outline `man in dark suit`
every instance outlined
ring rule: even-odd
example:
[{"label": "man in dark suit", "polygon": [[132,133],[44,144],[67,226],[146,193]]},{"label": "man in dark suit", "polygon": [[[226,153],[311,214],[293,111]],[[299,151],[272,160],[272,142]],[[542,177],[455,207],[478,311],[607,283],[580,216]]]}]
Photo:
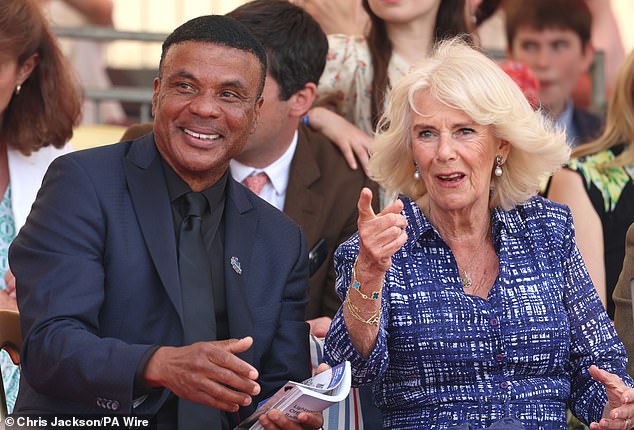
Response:
[{"label": "man in dark suit", "polygon": [[[285,213],[301,226],[306,235],[309,250],[310,288],[306,316],[313,334],[323,337],[341,303],[335,292],[335,277],[333,259],[334,249],[356,231],[357,211],[356,203],[361,189],[366,185],[376,189],[362,172],[349,169],[339,150],[323,136],[300,123],[316,97],[317,84],[325,66],[329,43],[318,23],[306,12],[284,0],[256,0],[246,4],[227,14],[246,26],[263,45],[267,53],[268,67],[264,91],[264,102],[255,132],[249,136],[247,144],[231,163],[231,171],[236,180],[250,183],[248,177],[264,172],[267,176],[260,185],[259,195]],[[123,140],[139,136],[151,130],[151,124],[131,126],[123,136]]]},{"label": "man in dark suit", "polygon": [[[191,20],[178,28],[165,40],[153,96],[154,132],[135,140],[63,156],[51,165],[30,216],[10,249],[10,261],[16,280],[24,343],[22,353],[22,377],[15,414],[96,414],[112,413],[154,416],[160,429],[231,428],[254,409],[259,399],[268,396],[288,380],[302,380],[309,376],[308,326],[304,321],[308,269],[304,235],[292,221],[234,181],[229,172],[229,160],[242,150],[260,112],[267,57],[258,41],[237,21],[223,16],[204,16]],[[301,414],[300,424],[292,423],[278,413],[269,413],[262,421],[284,427],[320,428],[320,414]]]}]

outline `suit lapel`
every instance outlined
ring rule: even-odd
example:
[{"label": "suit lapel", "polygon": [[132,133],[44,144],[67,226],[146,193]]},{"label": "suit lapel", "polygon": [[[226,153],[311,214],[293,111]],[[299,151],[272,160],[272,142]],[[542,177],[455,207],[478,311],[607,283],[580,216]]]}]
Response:
[{"label": "suit lapel", "polygon": [[182,322],[182,300],[178,277],[176,244],[171,207],[159,155],[154,142],[153,134],[149,134],[138,139],[133,142],[124,163],[124,167],[131,198],[144,239],[159,276]]},{"label": "suit lapel", "polygon": [[320,227],[318,223],[319,217],[323,204],[323,197],[310,188],[321,176],[320,170],[314,155],[311,151],[305,130],[300,126],[298,130],[298,144],[291,165],[284,209],[285,213],[303,228],[310,249],[319,238],[319,231]]},{"label": "suit lapel", "polygon": [[[247,336],[253,336],[254,325],[253,318],[248,299],[248,288],[262,288],[257,282],[263,282],[255,276],[251,276],[251,260],[252,248],[257,229],[258,214],[249,199],[248,192],[245,188],[230,177],[228,185],[224,219],[225,219],[225,250],[224,261],[228,319],[231,338],[241,338]],[[248,362],[253,363],[253,347],[246,352],[239,355]]]}]

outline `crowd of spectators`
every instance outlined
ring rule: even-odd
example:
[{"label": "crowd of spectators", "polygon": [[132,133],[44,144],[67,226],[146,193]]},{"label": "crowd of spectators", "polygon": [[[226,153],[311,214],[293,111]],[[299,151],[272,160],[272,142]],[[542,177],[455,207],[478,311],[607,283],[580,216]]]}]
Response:
[{"label": "crowd of spectators", "polygon": [[[114,26],[112,0],[2,0],[0,12],[0,307],[19,312],[23,337],[20,369],[3,350],[0,361],[8,409],[15,414],[118,414],[151,416],[158,429],[233,428],[288,380],[300,381],[347,359],[361,404],[348,402],[339,415],[304,410],[295,421],[274,410],[259,417],[265,429],[410,428],[527,430],[581,425],[592,430],[634,428],[634,337],[631,297],[634,223],[634,51],[625,56],[611,10],[592,0],[350,0],[251,0],[225,15],[204,15],[180,24],[164,41],[153,86],[152,123],[132,125],[116,144],[73,152],[68,143],[78,125],[98,117],[109,123],[129,124],[119,102],[96,105],[82,95],[82,87],[109,87],[102,46],[91,41],[57,41],[51,25]],[[588,111],[588,79],[597,49],[606,52],[607,111]],[[503,29],[504,60],[489,56],[498,45],[486,28],[493,23]]]}]

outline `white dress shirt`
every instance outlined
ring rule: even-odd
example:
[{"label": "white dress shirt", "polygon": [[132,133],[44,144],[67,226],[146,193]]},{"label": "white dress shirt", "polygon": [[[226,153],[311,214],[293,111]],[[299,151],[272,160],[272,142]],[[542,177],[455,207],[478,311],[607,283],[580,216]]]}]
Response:
[{"label": "white dress shirt", "polygon": [[232,159],[230,163],[231,174],[236,181],[241,182],[248,176],[263,172],[269,177],[269,181],[265,184],[259,196],[283,212],[286,195],[286,190],[288,185],[291,163],[297,146],[298,138],[298,133],[296,130],[293,139],[288,148],[282,156],[269,165],[263,168],[255,168],[241,163]]}]

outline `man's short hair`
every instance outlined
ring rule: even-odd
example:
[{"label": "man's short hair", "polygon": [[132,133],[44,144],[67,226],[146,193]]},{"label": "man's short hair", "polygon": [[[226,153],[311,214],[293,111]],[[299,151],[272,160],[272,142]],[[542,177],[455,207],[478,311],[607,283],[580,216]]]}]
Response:
[{"label": "man's short hair", "polygon": [[506,32],[508,47],[512,50],[512,45],[518,29],[526,26],[531,27],[539,31],[552,28],[570,30],[577,34],[581,41],[584,51],[590,42],[591,36],[592,16],[586,0],[509,0],[504,6],[506,17]]},{"label": "man's short hair", "polygon": [[260,95],[263,88],[267,65],[267,60],[265,51],[261,44],[253,35],[250,31],[237,21],[230,17],[222,15],[207,15],[195,18],[188,21],[175,29],[165,40],[162,45],[162,51],[159,66],[159,77],[161,73],[163,61],[170,47],[175,44],[191,41],[196,42],[203,42],[220,45],[231,48],[233,48],[253,54],[260,62],[262,71],[261,75]]},{"label": "man's short hair", "polygon": [[247,27],[264,46],[268,59],[268,73],[278,83],[280,90],[279,99],[286,100],[310,82],[317,84],[324,69],[328,50],[328,40],[318,23],[307,12],[285,0],[253,0],[239,7],[227,14]]}]

